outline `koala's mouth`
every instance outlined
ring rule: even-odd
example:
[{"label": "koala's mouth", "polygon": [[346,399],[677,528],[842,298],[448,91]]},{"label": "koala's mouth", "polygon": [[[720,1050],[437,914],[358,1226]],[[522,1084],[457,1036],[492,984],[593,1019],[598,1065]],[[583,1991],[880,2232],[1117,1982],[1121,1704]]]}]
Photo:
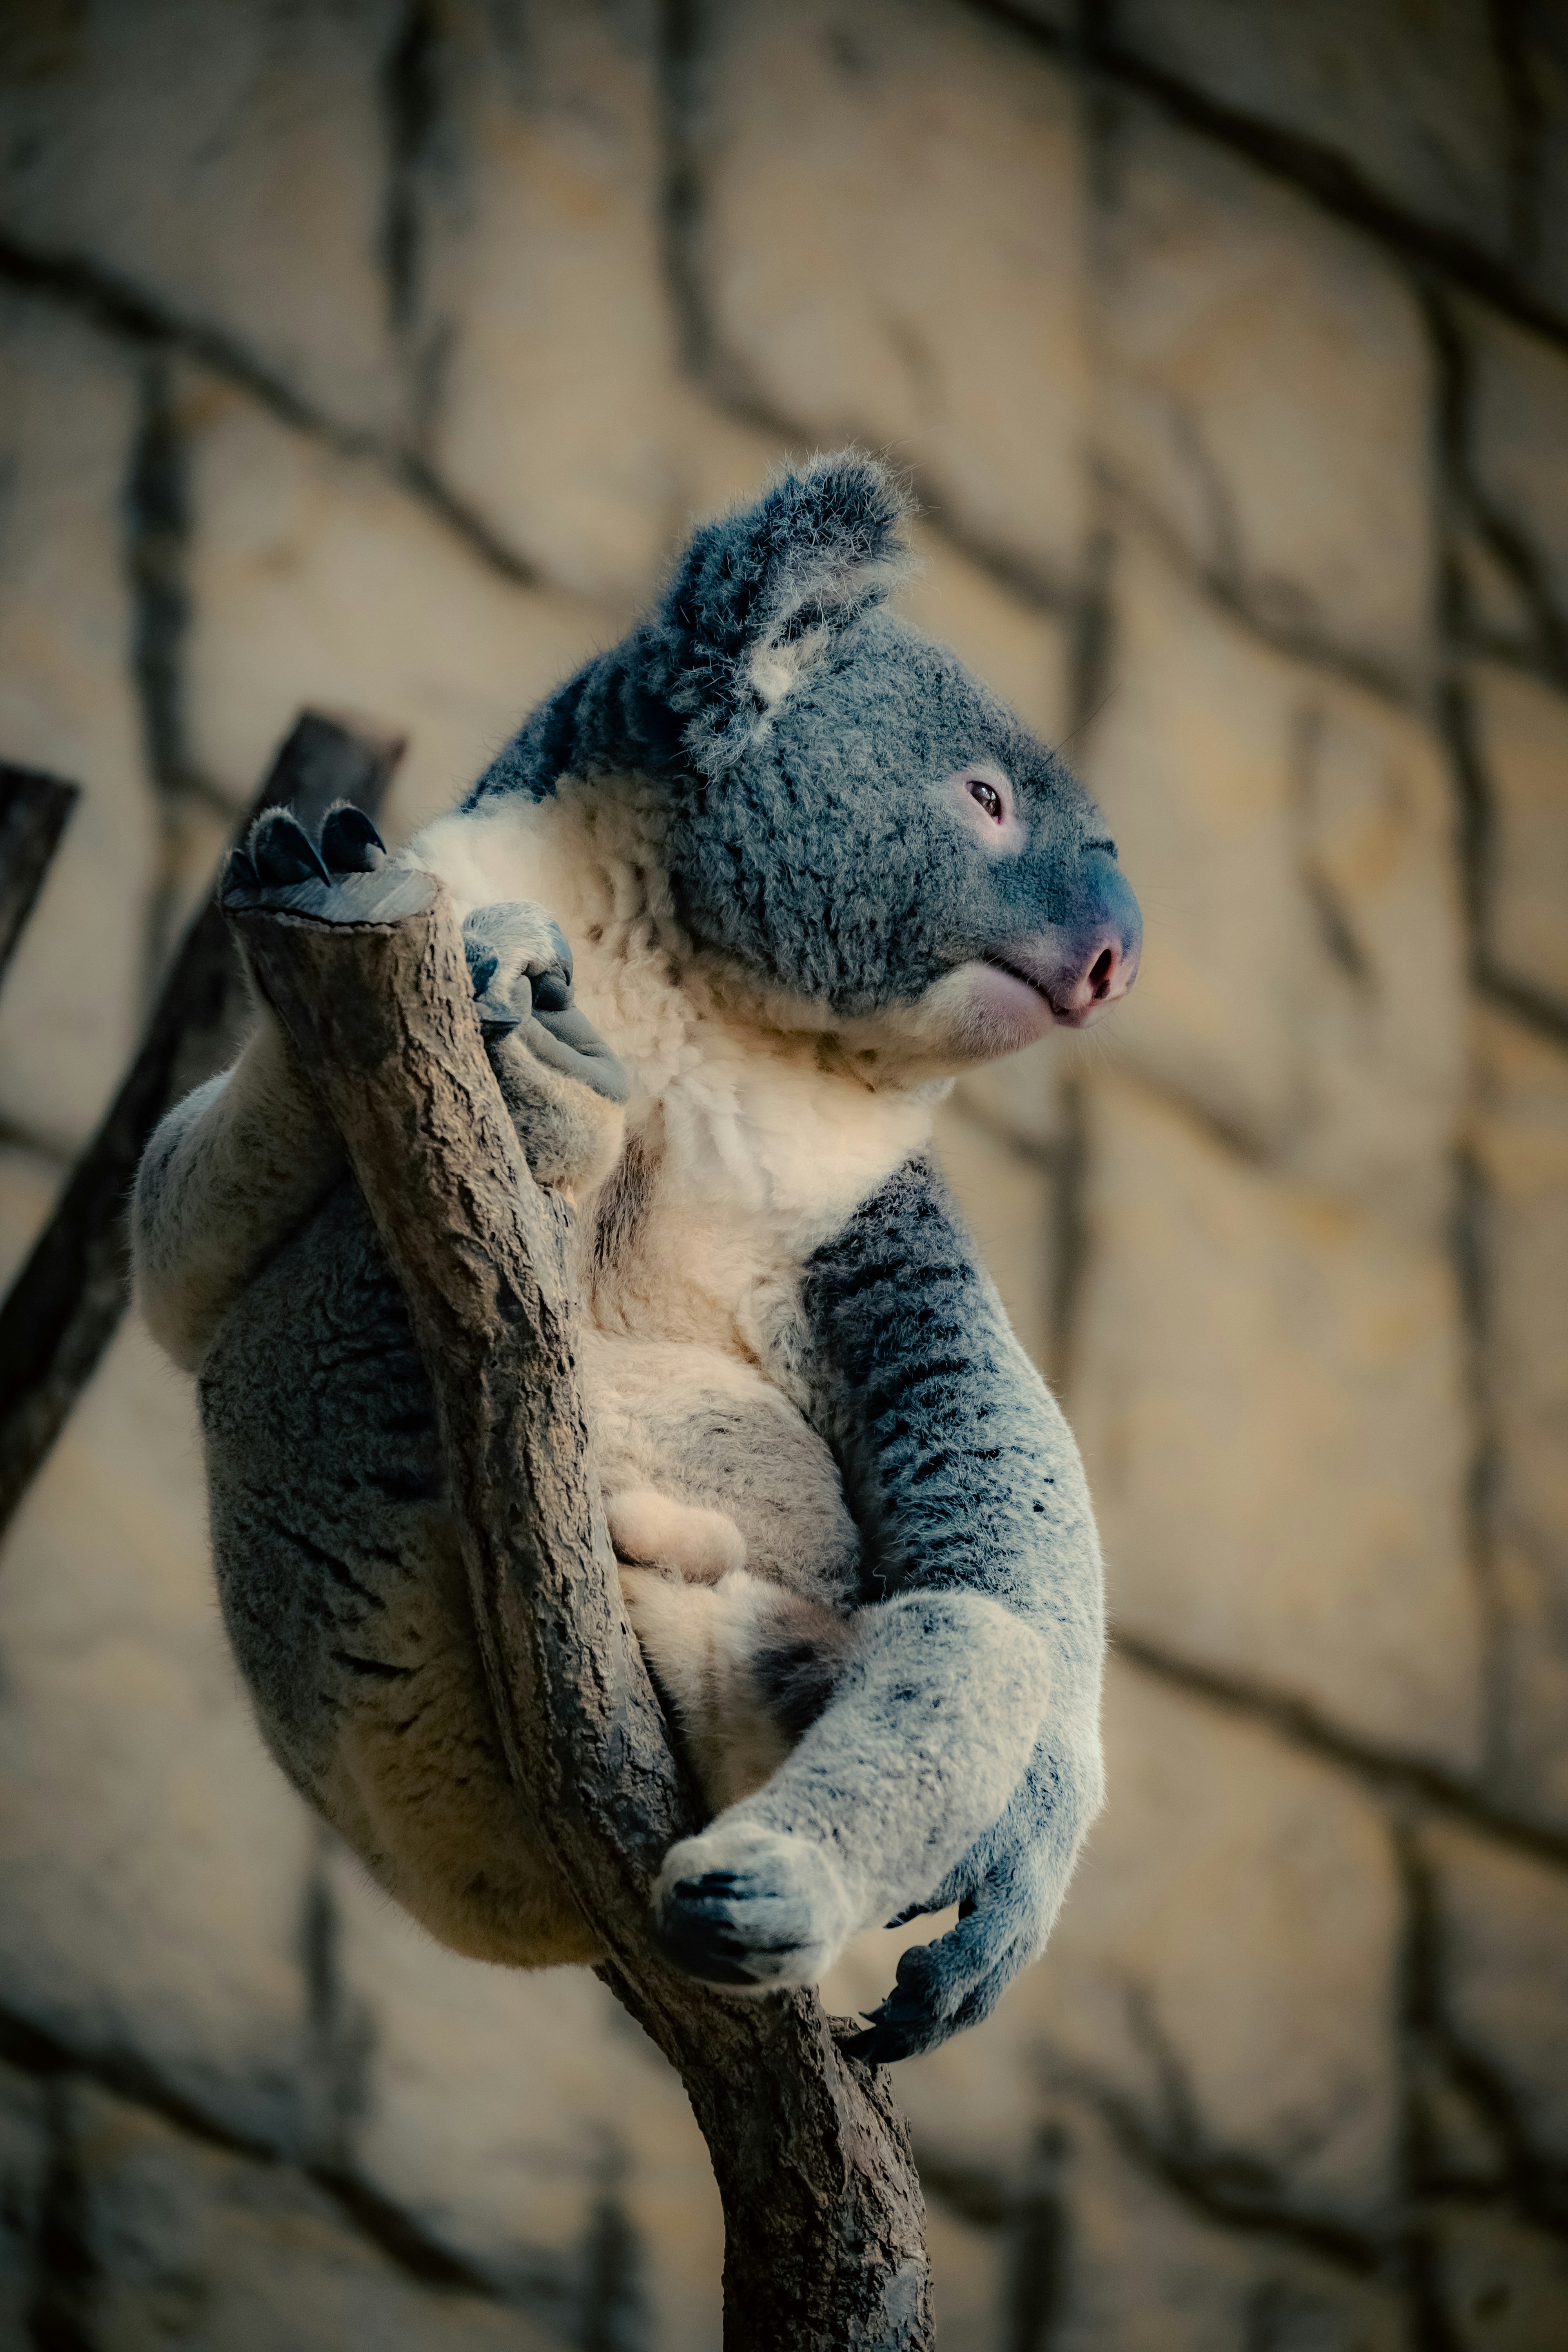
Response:
[{"label": "koala's mouth", "polygon": [[1073,1029],[1085,1028],[1123,997],[1136,977],[1138,966],[1138,940],[1128,943],[1100,925],[1085,940],[1074,941],[1065,955],[1052,961],[1047,973],[1022,960],[991,953],[984,961],[1031,992],[1032,996],[1048,1009],[1052,1023]]},{"label": "koala's mouth", "polygon": [[1075,1017],[1072,1012],[1059,1003],[1045,982],[1021,966],[993,953],[983,959],[985,963],[1025,986],[1047,1007],[1054,1021],[1076,1025]]}]

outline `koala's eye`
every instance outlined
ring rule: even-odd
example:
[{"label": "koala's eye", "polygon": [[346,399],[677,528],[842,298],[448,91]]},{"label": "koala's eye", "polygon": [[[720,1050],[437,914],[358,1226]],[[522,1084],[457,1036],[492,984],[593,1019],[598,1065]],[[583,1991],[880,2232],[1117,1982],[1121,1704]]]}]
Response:
[{"label": "koala's eye", "polygon": [[966,788],[969,793],[996,824],[1003,823],[1005,812],[1001,795],[989,782],[979,778],[967,779]]}]

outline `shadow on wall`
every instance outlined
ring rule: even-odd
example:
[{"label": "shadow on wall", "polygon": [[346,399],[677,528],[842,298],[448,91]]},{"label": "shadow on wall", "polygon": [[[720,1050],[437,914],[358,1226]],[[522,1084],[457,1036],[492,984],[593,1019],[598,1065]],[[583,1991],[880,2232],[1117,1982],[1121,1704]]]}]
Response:
[{"label": "shadow on wall", "polygon": [[[12,11],[0,25],[0,752],[82,779],[88,791],[0,1008],[0,1232],[15,1263],[127,1060],[148,994],[270,749],[304,701],[360,708],[413,738],[389,823],[402,834],[467,783],[534,697],[625,625],[690,513],[752,488],[780,455],[858,437],[911,469],[928,568],[909,605],[1080,764],[1110,814],[1149,922],[1143,980],[1112,1028],[967,1080],[943,1114],[942,1153],[1023,1337],[1069,1403],[1101,1508],[1119,1633],[1107,1701],[1111,1800],[1050,1951],[987,2025],[899,2075],[921,2152],[947,2352],[1550,2346],[1568,2302],[1568,48],[1546,0],[1503,13],[1304,0],[1127,0],[1112,39],[1045,0],[430,5],[100,0]],[[518,1979],[444,1955],[363,1886],[261,1754],[214,1612],[189,1396],[127,1328],[34,1491],[0,1565],[0,2339],[250,2347],[716,2345],[719,2214],[676,2083],[586,1974]],[[856,2007],[886,1985],[898,1937],[866,1939],[829,1990]]]}]

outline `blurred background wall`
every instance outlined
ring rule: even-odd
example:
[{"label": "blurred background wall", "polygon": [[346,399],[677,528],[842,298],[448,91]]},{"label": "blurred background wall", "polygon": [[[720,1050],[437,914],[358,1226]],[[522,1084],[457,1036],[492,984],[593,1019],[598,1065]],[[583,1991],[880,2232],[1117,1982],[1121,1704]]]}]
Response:
[{"label": "blurred background wall", "polygon": [[[0,751],[81,779],[87,793],[0,1010],[0,1223],[15,1263],[129,1055],[150,991],[270,751],[303,701],[356,708],[412,735],[391,818],[399,835],[464,786],[539,692],[627,624],[691,514],[757,487],[779,455],[858,438],[910,470],[928,569],[909,604],[1079,763],[1104,801],[1148,918],[1144,977],[1112,1025],[965,1082],[945,1118],[947,1163],[1028,1346],[1068,1402],[1102,1511],[1118,1638],[1108,1693],[1111,1799],[1048,1955],[984,2027],[900,2074],[927,2183],[944,2352],[1523,2352],[1568,2343],[1568,21],[1552,0],[1125,0],[1075,15],[1063,0],[6,0],[0,16]],[[718,2205],[679,2084],[587,1973],[515,1978],[446,1956],[373,1894],[262,1756],[216,1619],[189,1391],[127,1328],[69,1426],[0,1561],[0,2342],[51,2347],[700,2352],[718,2344]],[[887,1985],[899,1938],[868,1937],[829,1990],[849,2007]]]}]

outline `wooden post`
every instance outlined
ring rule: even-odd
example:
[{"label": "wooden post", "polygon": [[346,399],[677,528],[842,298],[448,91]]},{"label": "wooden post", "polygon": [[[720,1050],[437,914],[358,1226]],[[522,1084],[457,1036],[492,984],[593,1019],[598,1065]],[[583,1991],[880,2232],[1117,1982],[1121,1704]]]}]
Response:
[{"label": "wooden post", "polygon": [[[141,1158],[155,1125],[175,1100],[218,1068],[237,1049],[248,1003],[242,971],[215,898],[195,917],[172,962],[135,1057],[100,1126],[76,1162],[61,1198],[0,1307],[0,1535],[4,1531],[121,1320],[129,1293],[124,1211]],[[403,740],[346,719],[306,711],[283,743],[240,828],[241,835],[262,807],[289,804],[313,831],[332,799],[350,798],[374,814],[404,747]]]},{"label": "wooden post", "polygon": [[0,761],[0,975],[2,979],[80,792],[77,786],[39,772]]}]

